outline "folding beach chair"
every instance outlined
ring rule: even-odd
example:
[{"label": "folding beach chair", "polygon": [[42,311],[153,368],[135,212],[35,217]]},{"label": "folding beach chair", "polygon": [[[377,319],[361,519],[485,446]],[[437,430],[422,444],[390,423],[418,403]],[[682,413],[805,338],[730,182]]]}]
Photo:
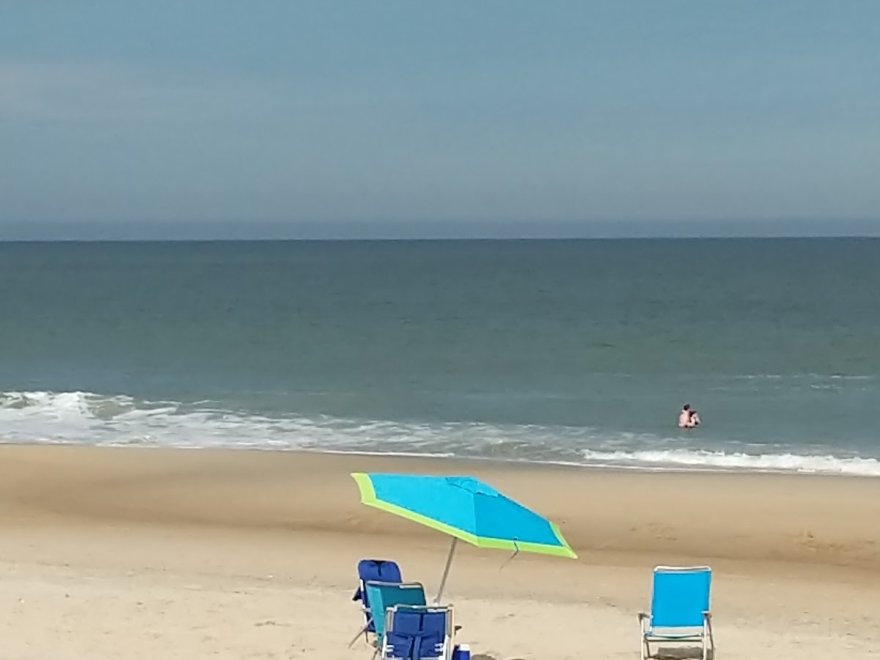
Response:
[{"label": "folding beach chair", "polygon": [[450,660],[452,656],[453,615],[451,606],[413,606],[399,605],[388,609],[386,617],[386,630],[381,652],[383,660]]},{"label": "folding beach chair", "polygon": [[661,567],[654,568],[651,613],[639,613],[641,633],[641,660],[652,657],[649,643],[667,643],[700,642],[702,646],[702,659],[709,660],[714,654],[715,647],[711,623],[710,604],[711,569],[707,567]]},{"label": "folding beach chair", "polygon": [[375,581],[387,583],[401,583],[402,579],[400,568],[394,561],[374,559],[361,559],[357,565],[358,579],[358,586],[352,598],[353,601],[360,601],[365,619],[365,625],[352,640],[348,647],[353,645],[357,638],[364,634],[365,641],[369,641],[368,635],[375,632],[369,600],[365,590],[365,584],[369,581]]}]

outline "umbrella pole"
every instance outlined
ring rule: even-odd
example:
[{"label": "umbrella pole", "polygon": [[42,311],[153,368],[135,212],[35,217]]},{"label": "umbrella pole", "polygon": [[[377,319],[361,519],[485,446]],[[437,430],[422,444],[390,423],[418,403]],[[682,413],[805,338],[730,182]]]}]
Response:
[{"label": "umbrella pole", "polygon": [[441,600],[442,596],[450,569],[458,538],[453,537],[449,552],[436,598],[434,600],[434,604],[439,604]]}]

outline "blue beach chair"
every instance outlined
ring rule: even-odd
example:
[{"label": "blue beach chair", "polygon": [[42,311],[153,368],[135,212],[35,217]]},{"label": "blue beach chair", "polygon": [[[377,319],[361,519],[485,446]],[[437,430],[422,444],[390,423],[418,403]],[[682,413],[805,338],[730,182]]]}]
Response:
[{"label": "blue beach chair", "polygon": [[715,647],[711,623],[710,604],[711,569],[707,567],[659,567],[654,568],[651,608],[651,613],[639,613],[641,633],[641,660],[653,657],[649,643],[667,643],[700,642],[702,646],[702,659],[709,660],[714,654]]},{"label": "blue beach chair", "polygon": [[451,606],[413,606],[399,605],[389,609],[386,616],[386,631],[381,653],[383,660],[450,660],[452,653],[453,618]]},{"label": "blue beach chair", "polygon": [[393,561],[376,559],[361,559],[357,565],[358,579],[358,586],[352,598],[353,601],[360,601],[365,619],[365,625],[350,642],[349,647],[353,645],[357,638],[364,634],[365,641],[369,641],[368,635],[375,632],[370,603],[364,585],[369,581],[375,581],[387,583],[402,583],[402,576],[398,564]]}]

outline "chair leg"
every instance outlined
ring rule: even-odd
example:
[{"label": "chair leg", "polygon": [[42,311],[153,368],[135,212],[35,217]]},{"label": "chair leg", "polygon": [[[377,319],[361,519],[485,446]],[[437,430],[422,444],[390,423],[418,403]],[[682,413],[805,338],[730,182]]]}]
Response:
[{"label": "chair leg", "polygon": [[647,623],[646,615],[642,614],[639,614],[640,640],[640,652],[641,660],[647,660],[650,656],[650,649],[647,637],[647,628],[646,621]]},{"label": "chair leg", "polygon": [[369,623],[360,628],[356,634],[348,644],[348,648],[351,648],[358,639],[363,635],[366,641],[368,641],[368,637],[367,632],[369,627]]},{"label": "chair leg", "polygon": [[715,648],[714,635],[712,627],[711,619],[709,619],[706,624],[707,629],[708,637],[709,648],[707,656],[707,660],[714,660],[715,652]]}]

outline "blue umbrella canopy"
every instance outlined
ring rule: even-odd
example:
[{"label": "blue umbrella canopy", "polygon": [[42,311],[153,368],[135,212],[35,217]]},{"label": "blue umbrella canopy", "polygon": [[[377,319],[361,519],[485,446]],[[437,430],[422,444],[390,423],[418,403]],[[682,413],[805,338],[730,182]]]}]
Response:
[{"label": "blue umbrella canopy", "polygon": [[500,492],[487,483],[470,476],[443,476],[367,473],[353,473],[353,477],[358,485],[363,503],[420,523],[482,548],[507,549],[575,558],[576,556],[555,524]]}]

